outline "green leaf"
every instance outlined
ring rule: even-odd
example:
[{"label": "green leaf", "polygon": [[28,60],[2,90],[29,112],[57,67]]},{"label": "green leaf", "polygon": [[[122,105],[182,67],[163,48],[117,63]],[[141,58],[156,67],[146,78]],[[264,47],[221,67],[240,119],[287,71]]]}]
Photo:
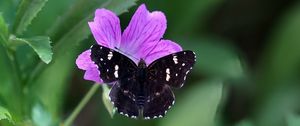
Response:
[{"label": "green leaf", "polygon": [[13,33],[18,34],[22,34],[24,30],[25,31],[27,27],[31,22],[37,14],[42,8],[48,0],[22,0],[18,9],[14,25],[13,29]]},{"label": "green leaf", "polygon": [[50,42],[51,44],[50,38],[45,36],[35,36],[37,37],[27,38],[11,38],[11,42],[14,43],[25,43],[29,45],[38,55],[41,59],[41,60],[47,64],[52,60],[52,56],[53,54],[52,52]]},{"label": "green leaf", "polygon": [[271,33],[268,41],[269,45],[265,47],[267,47],[266,54],[262,56],[261,64],[260,68],[258,81],[255,86],[257,90],[256,95],[255,115],[257,119],[257,123],[264,126],[265,125],[280,126],[284,124],[283,120],[286,113],[298,109],[299,103],[299,85],[299,73],[300,55],[299,51],[300,43],[300,35],[299,37],[300,29],[300,2],[295,4],[280,17]]},{"label": "green leaf", "polygon": [[102,88],[103,90],[102,95],[102,99],[105,106],[111,117],[113,118],[114,114],[115,114],[115,110],[113,106],[113,105],[109,99],[109,94],[110,90],[106,84],[102,84]]},{"label": "green leaf", "polygon": [[160,126],[214,126],[215,124],[215,118],[218,106],[220,102],[222,95],[222,89],[223,87],[221,82],[219,81],[208,81],[206,82],[201,83],[199,82],[194,84],[193,83],[194,87],[187,90],[185,94],[181,98],[177,98],[177,102],[175,104],[167,114],[164,118],[164,121],[162,121]]},{"label": "green leaf", "polygon": [[7,25],[4,20],[2,16],[2,13],[0,13],[0,41],[2,42],[7,41],[8,37],[8,29]]},{"label": "green leaf", "polygon": [[50,113],[40,104],[35,104],[33,108],[32,109],[31,115],[33,122],[36,126],[51,126],[52,122],[52,118]]},{"label": "green leaf", "polygon": [[300,35],[299,37],[300,29],[300,14],[299,16],[300,10],[300,2],[297,3],[299,4],[296,4],[288,11],[286,13],[283,17],[280,18],[277,25],[274,29],[272,34],[268,41],[269,45],[269,47],[266,52],[267,52],[262,58],[262,65],[261,67],[264,71],[264,75],[266,75],[264,78],[268,79],[272,82],[268,83],[264,83],[266,84],[270,84],[269,87],[274,86],[274,82],[280,81],[293,76],[297,74],[299,70],[298,71],[300,60],[300,55],[299,51],[300,43]]},{"label": "green leaf", "polygon": [[241,121],[236,124],[235,126],[254,126],[253,122],[248,119],[245,119]]},{"label": "green leaf", "polygon": [[215,38],[180,38],[176,40],[182,45],[184,49],[191,50],[195,51],[197,57],[197,61],[194,68],[196,70],[193,72],[197,72],[210,76],[224,78],[238,78],[244,76],[244,73],[242,65],[237,53],[232,45],[227,44],[225,43],[230,43],[224,40]]},{"label": "green leaf", "polygon": [[11,25],[10,23],[14,21],[16,11],[17,5],[19,2],[19,0],[0,0],[0,12],[4,13],[3,14],[4,19],[8,22],[6,23],[9,23],[9,27]]},{"label": "green leaf", "polygon": [[287,126],[300,126],[300,116],[299,115],[290,113],[291,114],[287,114],[286,116]]},{"label": "green leaf", "polygon": [[[12,114],[14,115],[14,119],[17,121],[21,119],[21,112],[22,106],[20,97],[21,95],[21,90],[17,75],[18,73],[15,72],[14,62],[11,58],[8,51],[8,48],[6,48],[7,38],[4,38],[0,37],[0,76],[1,80],[0,83],[1,87],[0,90],[0,105],[5,105],[7,109],[9,109]],[[1,37],[3,34],[3,32],[0,32]],[[1,24],[0,24],[0,25],[4,26]]]},{"label": "green leaf", "polygon": [[14,124],[16,122],[14,122],[10,113],[7,109],[2,107],[1,105],[0,107],[0,121],[3,120],[7,120],[12,123]]}]

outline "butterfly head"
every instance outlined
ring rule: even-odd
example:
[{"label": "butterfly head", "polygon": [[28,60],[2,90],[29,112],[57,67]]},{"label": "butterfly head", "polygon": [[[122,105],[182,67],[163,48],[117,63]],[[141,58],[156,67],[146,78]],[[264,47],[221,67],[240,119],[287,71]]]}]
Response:
[{"label": "butterfly head", "polygon": [[140,59],[139,63],[138,64],[138,68],[146,68],[147,67],[146,63],[144,59]]}]

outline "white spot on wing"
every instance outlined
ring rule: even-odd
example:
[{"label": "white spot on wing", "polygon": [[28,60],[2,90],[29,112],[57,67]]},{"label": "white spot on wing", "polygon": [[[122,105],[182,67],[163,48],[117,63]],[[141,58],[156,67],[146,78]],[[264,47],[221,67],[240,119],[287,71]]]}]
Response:
[{"label": "white spot on wing", "polygon": [[100,58],[100,61],[103,61],[103,58]]},{"label": "white spot on wing", "polygon": [[169,81],[170,77],[170,75],[168,73],[166,76],[166,81]]},{"label": "white spot on wing", "polygon": [[178,60],[176,55],[174,55],[173,58],[174,63],[177,64],[178,64]]},{"label": "white spot on wing", "polygon": [[115,65],[115,70],[114,75],[117,79],[118,77],[118,72],[119,66],[117,65]]},{"label": "white spot on wing", "polygon": [[168,67],[166,70],[166,81],[169,81],[170,77],[170,69]]},{"label": "white spot on wing", "polygon": [[108,60],[111,60],[112,56],[113,58],[113,53],[110,51],[108,55]]},{"label": "white spot on wing", "polygon": [[161,94],[158,92],[156,92],[155,95],[158,96]]},{"label": "white spot on wing", "polygon": [[115,71],[114,74],[115,77],[118,78],[118,71]]},{"label": "white spot on wing", "polygon": [[189,71],[190,70],[186,71],[186,74],[190,73],[189,72]]},{"label": "white spot on wing", "polygon": [[166,70],[167,75],[168,74],[170,74],[170,69],[168,67]]},{"label": "white spot on wing", "polygon": [[185,63],[182,63],[182,66],[185,66]]},{"label": "white spot on wing", "polygon": [[118,70],[119,68],[119,66],[117,65],[115,65],[115,70]]}]

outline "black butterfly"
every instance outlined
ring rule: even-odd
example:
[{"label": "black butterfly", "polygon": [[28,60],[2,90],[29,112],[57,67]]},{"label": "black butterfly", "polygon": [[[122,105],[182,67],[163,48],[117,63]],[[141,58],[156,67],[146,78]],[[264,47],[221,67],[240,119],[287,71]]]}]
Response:
[{"label": "black butterfly", "polygon": [[171,87],[179,88],[183,86],[187,75],[190,71],[195,63],[196,59],[195,53],[191,51],[183,51],[171,54],[158,59],[152,62],[148,67],[145,62],[142,58],[137,65],[130,59],[122,54],[112,49],[96,44],[91,47],[91,58],[98,67],[100,74],[101,79],[106,83],[110,83],[115,82],[111,90],[109,95],[110,99],[114,106],[117,110],[117,112],[128,117],[135,118],[140,116],[145,118],[143,119],[150,119],[154,118],[163,117],[166,113],[169,108],[174,104],[175,98],[173,93]]}]

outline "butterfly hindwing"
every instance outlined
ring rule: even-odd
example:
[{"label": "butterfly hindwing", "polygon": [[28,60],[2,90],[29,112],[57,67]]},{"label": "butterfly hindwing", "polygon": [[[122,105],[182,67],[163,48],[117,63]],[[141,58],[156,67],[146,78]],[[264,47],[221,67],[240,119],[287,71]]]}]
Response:
[{"label": "butterfly hindwing", "polygon": [[191,51],[183,51],[175,53],[163,57],[156,60],[149,65],[148,70],[148,80],[151,80],[156,83],[169,85],[172,87],[178,88],[182,87],[185,81],[187,75],[190,71],[195,63],[196,59],[195,53]]},{"label": "butterfly hindwing", "polygon": [[121,78],[124,76],[128,76],[128,74],[133,74],[134,71],[136,71],[137,67],[133,61],[124,55],[112,49],[96,44],[91,47],[91,58],[98,67],[98,69],[100,72],[100,78],[106,83],[110,83],[119,79],[120,78]]},{"label": "butterfly hindwing", "polygon": [[114,84],[111,90],[109,95],[110,99],[114,106],[117,110],[117,112],[128,117],[135,118],[137,118],[139,115],[139,110],[137,105],[134,100],[133,102],[134,96],[128,90],[123,88],[124,87],[119,84],[118,82]]},{"label": "butterfly hindwing", "polygon": [[[169,86],[170,85],[165,85],[152,83],[150,84],[148,84],[148,91],[149,96],[147,100],[144,105],[143,110],[143,115],[144,119],[147,119],[160,118],[164,116],[174,103],[175,102],[175,98],[173,93]],[[153,86],[150,86],[151,85]]]}]

